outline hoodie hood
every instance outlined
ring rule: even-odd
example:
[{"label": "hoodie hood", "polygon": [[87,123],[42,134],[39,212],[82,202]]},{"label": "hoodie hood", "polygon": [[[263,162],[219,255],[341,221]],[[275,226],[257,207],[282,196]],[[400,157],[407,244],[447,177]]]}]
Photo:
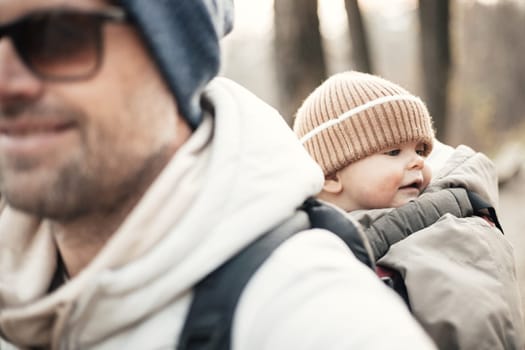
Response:
[{"label": "hoodie hood", "polygon": [[[18,345],[33,345],[29,339],[46,344],[53,339],[77,346],[90,346],[145,320],[168,305],[186,297],[195,283],[245,246],[292,214],[307,197],[314,195],[321,189],[323,181],[322,171],[308,155],[278,113],[242,87],[223,78],[215,78],[204,92],[203,105],[209,114],[187,143],[174,157],[150,188],[141,201],[98,255],[79,275],[49,295],[45,292],[55,269],[56,251],[44,222],[7,208],[0,218],[0,329],[6,338]],[[32,276],[38,276],[39,283],[31,283]]]}]

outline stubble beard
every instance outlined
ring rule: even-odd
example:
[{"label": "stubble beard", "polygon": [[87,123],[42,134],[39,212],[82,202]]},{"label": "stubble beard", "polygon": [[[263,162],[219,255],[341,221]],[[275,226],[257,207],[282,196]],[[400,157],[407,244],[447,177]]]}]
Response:
[{"label": "stubble beard", "polygon": [[[128,203],[137,201],[172,156],[168,145],[159,146],[149,154],[133,154],[126,151],[126,145],[114,145],[111,135],[105,134],[91,137],[80,131],[80,144],[77,152],[70,150],[69,159],[54,167],[44,168],[38,159],[15,159],[10,164],[3,158],[0,167],[6,167],[0,171],[0,192],[10,207],[32,215],[57,221],[68,222],[92,214],[108,216],[117,211]],[[53,113],[69,113],[74,120],[85,126],[86,116],[81,113],[60,110]]]},{"label": "stubble beard", "polygon": [[112,178],[112,170],[103,164],[92,167],[73,162],[63,167],[57,172],[43,185],[36,189],[30,188],[25,192],[9,185],[8,181],[2,177],[0,183],[6,202],[15,209],[40,217],[58,221],[67,222],[96,213],[106,215],[110,215],[128,202],[134,201],[134,197],[140,197],[158,173],[169,159],[170,155],[163,149],[143,161],[142,166],[123,178]]}]

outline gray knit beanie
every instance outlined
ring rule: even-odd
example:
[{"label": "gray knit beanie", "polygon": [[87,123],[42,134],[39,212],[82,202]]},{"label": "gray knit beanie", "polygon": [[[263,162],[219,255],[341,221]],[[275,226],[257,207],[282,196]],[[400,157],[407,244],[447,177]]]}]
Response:
[{"label": "gray knit beanie", "polygon": [[308,152],[321,167],[326,177],[354,162],[375,153],[406,142],[424,142],[426,155],[432,150],[434,134],[431,117],[424,103],[418,98],[396,84],[376,76],[357,72],[344,72],[332,76],[310,94],[299,109],[294,122],[294,131]]},{"label": "gray knit beanie", "polygon": [[201,95],[207,83],[218,74],[220,63],[220,54],[219,40],[232,29],[233,19],[233,0],[120,0],[120,4],[126,11],[132,22],[136,24],[151,52],[163,76],[176,99],[180,112],[194,130],[199,125],[202,119],[202,110],[200,104]]}]

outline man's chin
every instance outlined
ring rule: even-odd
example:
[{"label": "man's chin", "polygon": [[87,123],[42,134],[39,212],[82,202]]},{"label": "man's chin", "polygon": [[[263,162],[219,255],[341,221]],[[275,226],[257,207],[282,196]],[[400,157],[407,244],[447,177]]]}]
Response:
[{"label": "man's chin", "polygon": [[38,216],[43,216],[43,210],[50,207],[38,196],[33,195],[29,195],[28,193],[21,193],[18,191],[5,191],[3,194],[6,204],[10,207],[18,211],[23,212],[27,214]]},{"label": "man's chin", "polygon": [[56,217],[63,216],[63,212],[66,206],[64,199],[52,191],[53,186],[48,183],[23,180],[25,181],[4,181],[0,190],[5,201],[8,206],[19,211],[32,215],[46,217]]}]

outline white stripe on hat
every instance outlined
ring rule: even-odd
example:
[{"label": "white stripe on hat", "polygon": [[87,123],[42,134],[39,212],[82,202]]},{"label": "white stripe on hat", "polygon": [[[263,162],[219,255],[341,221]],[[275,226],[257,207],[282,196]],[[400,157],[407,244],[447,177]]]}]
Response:
[{"label": "white stripe on hat", "polygon": [[392,96],[387,96],[381,97],[354,108],[344,113],[336,118],[319,125],[303,136],[300,140],[301,144],[303,144],[310,139],[321,132],[331,127],[340,123],[349,118],[370,108],[374,107],[378,105],[383,104],[394,101],[402,101],[402,100],[415,102],[418,103],[423,103],[420,98],[412,95],[396,95]]}]

